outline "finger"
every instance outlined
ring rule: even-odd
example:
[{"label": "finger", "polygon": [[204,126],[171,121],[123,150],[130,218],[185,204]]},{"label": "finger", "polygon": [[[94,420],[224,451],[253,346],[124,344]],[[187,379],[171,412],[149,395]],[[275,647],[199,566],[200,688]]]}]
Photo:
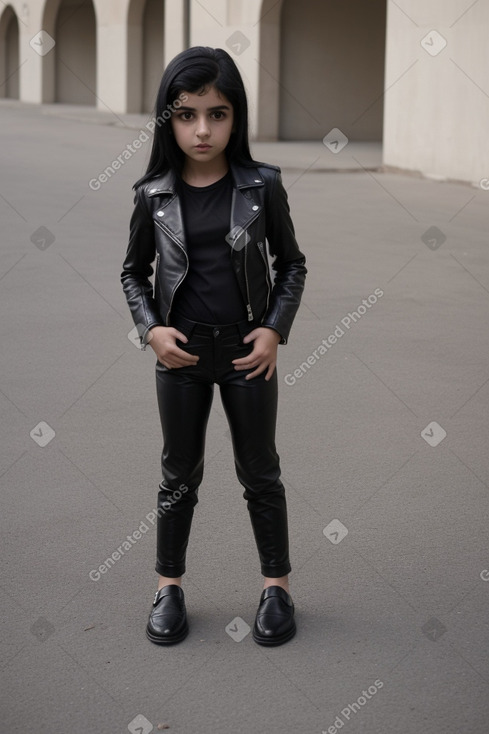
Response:
[{"label": "finger", "polygon": [[196,363],[199,359],[198,355],[190,354],[176,346],[168,353],[168,357],[175,357],[189,364]]},{"label": "finger", "polygon": [[277,363],[273,362],[269,365],[265,379],[267,381],[269,381],[273,375],[275,368],[276,364]]},{"label": "finger", "polygon": [[237,369],[244,369],[249,368],[258,364],[255,356],[254,358],[252,353],[244,357],[232,360],[232,364],[234,364]]},{"label": "finger", "polygon": [[166,366],[170,368],[175,368],[194,365],[198,362],[199,358],[197,355],[189,355],[181,350],[177,350],[181,353],[179,354],[172,352],[170,353],[168,352],[158,360]]},{"label": "finger", "polygon": [[256,366],[261,362],[264,356],[255,349],[253,349],[251,353],[243,357],[232,360],[232,364],[238,365],[240,369],[249,368]]},{"label": "finger", "polygon": [[196,361],[191,361],[182,359],[177,357],[173,357],[173,358],[169,360],[170,363],[172,367],[178,367],[193,366],[198,362]]},{"label": "finger", "polygon": [[184,366],[183,364],[179,364],[172,360],[170,360],[166,357],[164,358],[159,358],[159,361],[168,369],[175,369]]},{"label": "finger", "polygon": [[246,344],[254,340],[258,335],[256,332],[258,330],[254,329],[246,335],[243,339],[243,343]]},{"label": "finger", "polygon": [[182,342],[185,343],[189,342],[188,341],[187,337],[181,332],[174,328],[173,327],[174,336]]},{"label": "finger", "polygon": [[241,371],[254,368],[260,366],[261,362],[257,360],[253,360],[252,362],[248,362],[241,365],[235,365],[235,369],[239,371]]},{"label": "finger", "polygon": [[245,380],[250,380],[257,376],[262,374],[267,368],[269,363],[267,362],[260,362],[257,364],[252,365],[257,369],[255,369],[247,375],[246,374]]},{"label": "finger", "polygon": [[267,364],[265,363],[266,364],[259,365],[254,371],[247,375],[246,374],[245,380],[249,380],[263,373],[266,368],[267,368]]}]

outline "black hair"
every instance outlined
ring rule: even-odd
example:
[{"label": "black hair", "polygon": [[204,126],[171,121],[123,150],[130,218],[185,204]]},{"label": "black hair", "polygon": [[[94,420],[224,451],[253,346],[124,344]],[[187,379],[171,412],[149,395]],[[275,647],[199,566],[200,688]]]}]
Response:
[{"label": "black hair", "polygon": [[167,66],[162,77],[156,99],[154,110],[156,122],[151,153],[146,172],[133,186],[134,189],[155,176],[171,170],[181,177],[185,157],[172,134],[170,119],[172,113],[182,105],[182,93],[205,93],[209,87],[213,87],[227,98],[233,107],[234,117],[233,131],[225,151],[228,161],[247,166],[256,164],[251,155],[248,136],[248,107],[246,93],[240,73],[234,61],[227,52],[219,48],[196,46],[179,53]]}]

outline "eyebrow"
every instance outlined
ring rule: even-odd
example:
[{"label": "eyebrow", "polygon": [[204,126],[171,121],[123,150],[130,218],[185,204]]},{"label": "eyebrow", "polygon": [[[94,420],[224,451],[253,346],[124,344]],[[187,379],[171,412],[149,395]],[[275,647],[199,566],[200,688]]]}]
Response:
[{"label": "eyebrow", "polygon": [[[222,105],[216,106],[208,108],[207,107],[207,111],[211,111],[228,110],[231,108],[227,105]],[[197,108],[193,108],[185,106],[182,106],[177,109],[180,111],[186,111],[195,112]]]}]

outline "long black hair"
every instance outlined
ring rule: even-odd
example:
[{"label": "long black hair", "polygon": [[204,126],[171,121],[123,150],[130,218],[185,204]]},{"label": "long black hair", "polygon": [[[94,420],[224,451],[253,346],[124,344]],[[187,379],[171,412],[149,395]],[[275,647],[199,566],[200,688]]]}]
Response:
[{"label": "long black hair", "polygon": [[163,74],[157,95],[154,112],[156,122],[151,153],[146,172],[133,186],[134,189],[155,176],[171,170],[181,177],[185,156],[177,144],[172,132],[170,118],[172,113],[180,107],[184,101],[184,93],[205,93],[209,87],[215,87],[218,92],[226,96],[233,108],[234,116],[234,128],[225,151],[228,161],[247,166],[256,164],[251,155],[248,136],[248,107],[245,89],[240,73],[234,61],[227,52],[219,48],[196,46],[179,53],[168,65]]}]

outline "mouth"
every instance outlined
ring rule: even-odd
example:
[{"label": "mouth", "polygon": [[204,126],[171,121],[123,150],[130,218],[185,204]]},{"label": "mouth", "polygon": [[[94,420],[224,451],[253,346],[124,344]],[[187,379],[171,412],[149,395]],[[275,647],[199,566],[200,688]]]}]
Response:
[{"label": "mouth", "polygon": [[208,150],[213,146],[211,146],[207,144],[200,144],[195,146],[194,146],[197,150],[201,150],[203,151]]}]

